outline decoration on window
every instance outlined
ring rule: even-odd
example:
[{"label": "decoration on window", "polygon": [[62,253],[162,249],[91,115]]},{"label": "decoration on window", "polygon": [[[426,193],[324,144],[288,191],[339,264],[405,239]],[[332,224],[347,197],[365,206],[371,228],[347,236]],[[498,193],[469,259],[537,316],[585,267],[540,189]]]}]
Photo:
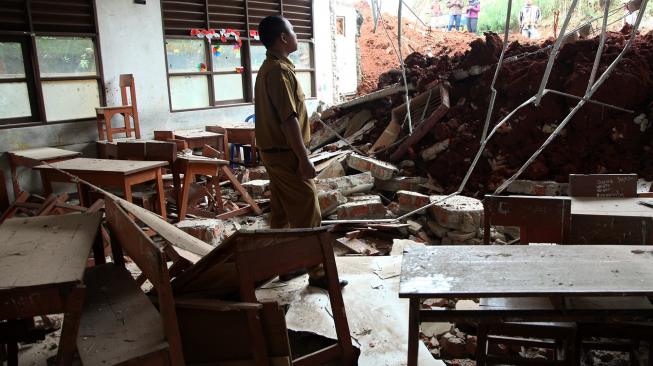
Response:
[{"label": "decoration on window", "polygon": [[221,46],[214,46],[212,50],[213,50],[213,54],[217,57],[218,57],[222,54],[222,50]]},{"label": "decoration on window", "polygon": [[202,63],[199,63],[198,66],[198,70],[201,72],[205,72],[207,71],[207,67],[206,64]]},{"label": "decoration on window", "polygon": [[258,41],[259,39],[260,41],[260,36],[258,31],[256,30],[250,30],[249,33],[251,38],[252,38]]},{"label": "decoration on window", "polygon": [[239,66],[235,68],[235,70],[238,74],[242,74],[244,71],[244,67],[240,66]]},{"label": "decoration on window", "polygon": [[202,29],[191,29],[191,33],[190,31],[191,36],[195,36],[199,38],[206,38],[210,42],[212,38],[218,37],[218,34],[215,29],[210,29],[206,30]]}]

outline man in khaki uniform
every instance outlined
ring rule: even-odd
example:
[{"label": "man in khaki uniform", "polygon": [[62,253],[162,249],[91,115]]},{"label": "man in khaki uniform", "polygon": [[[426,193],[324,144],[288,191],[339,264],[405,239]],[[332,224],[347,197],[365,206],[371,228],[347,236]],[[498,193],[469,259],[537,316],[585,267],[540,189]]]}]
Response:
[{"label": "man in khaki uniform", "polygon": [[[291,24],[282,16],[268,16],[259,25],[260,38],[267,50],[266,59],[257,73],[255,89],[256,141],[263,162],[270,177],[271,201],[271,228],[308,228],[321,226],[321,215],[315,185],[313,179],[316,175],[315,167],[309,160],[306,146],[310,141],[310,127],[302,89],[295,74],[293,63],[288,59],[288,55],[297,50],[297,40]],[[309,285],[327,288],[322,267],[309,268]],[[346,285],[346,281],[341,281],[342,286]]]}]

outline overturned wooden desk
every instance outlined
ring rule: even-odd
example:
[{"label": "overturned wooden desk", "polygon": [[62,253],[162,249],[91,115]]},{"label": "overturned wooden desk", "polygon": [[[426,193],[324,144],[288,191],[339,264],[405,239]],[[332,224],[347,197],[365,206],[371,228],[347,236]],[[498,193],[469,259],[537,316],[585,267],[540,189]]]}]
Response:
[{"label": "overturned wooden desk", "polygon": [[70,159],[81,156],[80,152],[71,151],[49,147],[42,148],[39,148],[23,150],[11,151],[7,152],[8,155],[14,194],[17,198],[21,190],[18,179],[17,171],[17,167],[20,166],[31,168],[41,164],[44,162],[51,163]]},{"label": "overturned wooden desk", "polygon": [[[409,324],[408,366],[416,366],[420,322],[480,322],[525,321],[529,322],[546,321],[632,321],[653,319],[653,307],[647,297],[653,295],[653,251],[644,246],[602,245],[567,245],[563,246],[547,245],[531,246],[429,246],[414,249],[404,255],[400,283],[399,297],[410,299]],[[476,310],[421,310],[421,300],[430,298],[464,299],[469,298],[493,299],[502,298],[529,298],[542,301],[544,305],[512,309],[483,308]]]},{"label": "overturned wooden desk", "polygon": [[[83,276],[93,244],[97,242],[96,249],[101,253],[102,245],[99,233],[99,227],[102,213],[93,213],[8,219],[0,227],[0,240],[3,244],[0,248],[0,320],[28,318],[38,315],[64,313],[64,320],[57,358],[57,365],[71,365],[84,296]],[[100,262],[104,259],[102,254]]]},{"label": "overturned wooden desk", "polygon": [[[152,181],[156,182],[161,217],[166,218],[165,197],[163,187],[161,168],[170,164],[165,161],[137,161],[77,158],[48,165],[41,165],[33,168],[40,171],[46,196],[52,193],[52,182],[72,182],[71,177],[57,170],[61,170],[78,177],[102,188],[117,188],[122,190],[127,201],[132,202],[132,186],[141,183]],[[80,196],[80,203],[84,206],[85,186],[80,184],[78,188]]]}]

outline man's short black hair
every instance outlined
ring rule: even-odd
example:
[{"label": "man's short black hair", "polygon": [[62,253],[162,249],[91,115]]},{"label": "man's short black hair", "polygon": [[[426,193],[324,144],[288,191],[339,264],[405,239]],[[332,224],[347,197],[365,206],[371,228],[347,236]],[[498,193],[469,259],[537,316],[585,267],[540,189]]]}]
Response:
[{"label": "man's short black hair", "polygon": [[279,15],[273,15],[265,18],[259,23],[258,32],[259,30],[260,39],[264,46],[268,49],[273,46],[276,41],[280,36],[284,32],[289,32],[286,22],[285,18]]}]

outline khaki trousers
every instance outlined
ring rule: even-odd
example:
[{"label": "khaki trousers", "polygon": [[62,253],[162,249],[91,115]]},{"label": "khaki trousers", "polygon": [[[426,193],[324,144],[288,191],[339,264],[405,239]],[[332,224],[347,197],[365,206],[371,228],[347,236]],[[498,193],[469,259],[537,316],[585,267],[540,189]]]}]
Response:
[{"label": "khaki trousers", "polygon": [[[314,180],[304,180],[299,176],[298,167],[298,160],[293,151],[274,153],[266,153],[261,151],[260,155],[270,179],[270,191],[271,221],[270,225],[272,229],[295,228],[313,228],[321,225],[321,215]],[[325,276],[321,265],[308,269],[310,276],[316,278]]]}]

